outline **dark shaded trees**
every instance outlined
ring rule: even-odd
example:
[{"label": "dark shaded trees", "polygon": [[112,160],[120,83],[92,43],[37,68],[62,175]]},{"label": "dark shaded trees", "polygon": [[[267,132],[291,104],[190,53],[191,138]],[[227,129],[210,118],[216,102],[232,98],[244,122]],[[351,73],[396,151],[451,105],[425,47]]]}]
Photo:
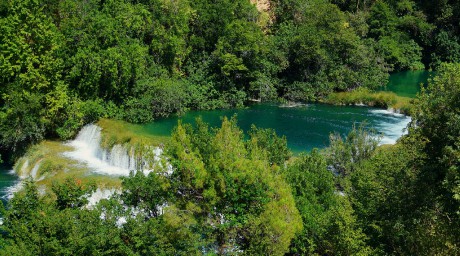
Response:
[{"label": "dark shaded trees", "polygon": [[371,255],[372,249],[366,245],[366,237],[357,224],[357,221],[350,203],[348,195],[341,192],[336,189],[334,175],[328,170],[325,158],[316,149],[309,154],[301,156],[290,164],[285,173],[287,181],[291,185],[296,202],[296,205],[302,217],[304,230],[292,241],[289,254],[294,255],[321,255],[325,254],[336,255]]},{"label": "dark shaded trees", "polygon": [[291,100],[314,100],[334,91],[342,91],[351,90],[362,86],[372,88],[383,84],[387,76],[385,64],[379,57],[375,51],[372,42],[363,40],[358,36],[345,15],[338,7],[325,1],[299,1],[299,7],[290,7],[286,10],[282,9],[278,15],[288,15],[291,19],[279,24],[276,34],[277,43],[288,62],[287,68],[281,72],[281,76],[285,82],[283,89],[284,96]]}]

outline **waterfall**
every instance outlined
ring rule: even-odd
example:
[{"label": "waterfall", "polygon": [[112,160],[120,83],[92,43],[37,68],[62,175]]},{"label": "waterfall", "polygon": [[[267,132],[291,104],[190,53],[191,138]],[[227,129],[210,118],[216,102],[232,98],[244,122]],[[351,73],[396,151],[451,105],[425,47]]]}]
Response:
[{"label": "waterfall", "polygon": [[128,150],[123,146],[119,144],[113,146],[110,152],[104,151],[103,154],[102,160],[108,163],[113,166],[117,166],[121,168],[132,170],[136,170],[136,162],[134,156],[134,152],[128,152]]},{"label": "waterfall", "polygon": [[[146,159],[136,159],[134,149],[127,144],[117,144],[108,150],[101,147],[101,129],[99,126],[92,124],[87,125],[80,131],[75,140],[66,143],[76,149],[71,152],[65,152],[64,155],[72,159],[86,163],[90,169],[96,173],[114,175],[129,175],[130,170],[137,170],[141,169],[145,172],[149,172],[149,170]],[[151,149],[155,159],[158,160],[162,152],[160,148]]]}]

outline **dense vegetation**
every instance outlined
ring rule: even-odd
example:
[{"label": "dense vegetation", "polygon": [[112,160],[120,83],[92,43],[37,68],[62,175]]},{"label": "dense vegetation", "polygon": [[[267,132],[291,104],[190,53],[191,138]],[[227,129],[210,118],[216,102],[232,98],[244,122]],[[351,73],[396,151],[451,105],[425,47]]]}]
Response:
[{"label": "dense vegetation", "polygon": [[[346,138],[333,134],[328,148],[293,157],[287,147],[286,139],[277,137],[274,131],[254,127],[246,136],[236,125],[236,119],[224,119],[220,128],[211,128],[198,119],[196,126],[178,124],[165,153],[173,172],[164,163],[148,175],[136,171],[123,179],[120,193],[95,205],[88,205],[88,197],[96,188],[75,178],[53,184],[49,193],[43,195],[32,181],[26,181],[24,190],[17,194],[2,211],[3,223],[0,227],[0,255],[194,255],[207,254],[290,255],[460,255],[460,63],[460,15],[460,2],[452,0],[435,1],[421,0],[273,0],[258,9],[248,0],[138,0],[75,1],[69,0],[2,0],[0,4],[0,144],[3,159],[15,159],[30,145],[46,138],[71,139],[82,125],[106,117],[138,123],[193,109],[207,109],[243,106],[248,99],[310,101],[323,99],[333,92],[352,91],[368,95],[372,89],[385,83],[389,71],[434,68],[438,74],[415,101],[409,133],[392,146],[378,147],[378,136],[358,126]],[[369,102],[390,102],[375,95]]]},{"label": "dense vegetation", "polygon": [[120,119],[132,122],[148,122],[156,118],[193,109],[208,109],[243,106],[248,99],[267,100],[315,101],[334,91],[348,91],[361,87],[372,89],[385,84],[388,72],[412,69],[437,68],[441,62],[457,62],[460,58],[458,2],[446,0],[436,4],[431,1],[413,0],[358,1],[352,0],[287,0],[258,1],[258,8],[248,0],[175,0],[138,0],[83,1],[63,0],[2,0],[0,4],[0,145],[3,158],[9,160],[20,155],[27,146],[46,138],[70,139],[83,124],[105,117]]},{"label": "dense vegetation", "polygon": [[80,180],[71,178],[62,183],[54,182],[51,193],[42,196],[33,181],[26,182],[24,191],[16,194],[3,212],[4,222],[1,228],[0,255],[199,255],[203,254],[220,255],[238,254],[259,255],[458,255],[460,251],[460,112],[460,64],[442,64],[438,75],[418,98],[417,109],[409,131],[397,144],[378,147],[379,137],[362,127],[355,127],[346,138],[332,133],[330,147],[292,158],[285,138],[277,137],[273,130],[251,128],[246,137],[236,125],[236,119],[223,119],[221,128],[212,128],[198,119],[195,126],[178,123],[165,153],[174,171],[169,171],[165,163],[147,175],[142,172],[133,172],[123,179],[120,193],[95,205],[88,205],[87,196],[96,189],[93,184],[84,184]]}]

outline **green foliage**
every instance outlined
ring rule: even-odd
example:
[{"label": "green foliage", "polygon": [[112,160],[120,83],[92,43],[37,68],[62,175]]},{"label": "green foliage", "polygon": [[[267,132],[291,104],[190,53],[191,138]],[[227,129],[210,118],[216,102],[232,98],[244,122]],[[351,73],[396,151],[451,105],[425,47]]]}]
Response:
[{"label": "green foliage", "polygon": [[338,92],[330,94],[324,101],[325,103],[337,105],[358,105],[363,104],[367,106],[382,108],[386,109],[390,108],[401,112],[407,115],[411,115],[415,112],[414,100],[410,98],[406,97],[399,96],[392,92],[377,92],[364,88],[360,88],[350,92]]},{"label": "green foliage", "polygon": [[458,37],[446,31],[442,30],[435,36],[434,42],[436,51],[432,55],[432,61],[431,65],[436,68],[440,66],[442,62],[460,62],[460,43]]},{"label": "green foliage", "polygon": [[292,187],[297,206],[302,217],[304,229],[291,243],[290,254],[295,255],[322,255],[326,254],[337,255],[366,255],[370,254],[371,250],[366,244],[366,237],[359,228],[350,203],[347,196],[336,191],[334,177],[332,173],[327,169],[326,160],[316,149],[308,155],[303,155],[290,164],[286,171],[286,178]]},{"label": "green foliage", "polygon": [[391,64],[393,70],[397,71],[406,70],[420,70],[424,69],[424,65],[421,62],[421,48],[415,41],[411,40],[407,37],[400,34],[394,34],[390,36],[385,36],[381,37],[377,43],[377,48],[382,54],[385,58],[386,62]]},{"label": "green foliage", "polygon": [[0,61],[0,74],[2,86],[0,90],[2,95],[1,102],[0,126],[2,130],[1,143],[3,150],[11,151],[9,155],[23,149],[29,144],[41,140],[45,134],[45,123],[44,116],[47,110],[43,108],[45,101],[45,95],[61,84],[59,73],[63,61],[55,56],[59,47],[59,36],[52,21],[43,14],[41,6],[35,1],[9,1],[7,7],[7,14],[0,19],[0,49],[2,53]]},{"label": "green foliage", "polygon": [[4,150],[6,149],[10,149],[14,152],[23,150],[27,145],[41,140],[44,136],[45,128],[43,122],[40,117],[41,106],[40,99],[36,94],[24,93],[11,93],[9,96],[3,110],[0,114],[1,144]]},{"label": "green foliage", "polygon": [[277,172],[278,166],[271,166],[267,158],[267,152],[272,148],[263,148],[257,144],[257,140],[243,141],[243,132],[236,127],[236,119],[228,120],[224,118],[221,129],[211,131],[200,121],[197,128],[179,125],[173,135],[173,143],[170,153],[172,158],[171,163],[174,168],[173,179],[173,190],[178,191],[180,197],[176,197],[176,206],[182,209],[192,208],[199,224],[208,223],[204,230],[207,237],[214,239],[215,243],[206,245],[207,248],[216,247],[219,253],[224,253],[229,248],[237,248],[253,254],[267,253],[274,254],[281,254],[286,251],[291,240],[301,227],[299,217],[289,187]]},{"label": "green foliage", "polygon": [[[4,223],[1,227],[2,235],[0,255],[61,255],[82,254],[91,255],[103,253],[107,255],[113,254],[124,255],[130,253],[123,240],[119,230],[116,226],[116,220],[109,210],[105,211],[105,218],[101,219],[102,211],[98,209],[94,210],[75,208],[69,208],[57,209],[55,204],[49,201],[49,198],[39,196],[37,187],[28,181],[25,185],[25,191],[17,194],[10,202],[4,217]],[[78,191],[66,187],[67,185],[61,183],[60,188],[66,190]]]},{"label": "green foliage", "polygon": [[57,197],[56,201],[56,205],[57,209],[62,210],[68,208],[78,208],[84,206],[88,203],[88,199],[85,196],[92,193],[96,190],[95,184],[83,185],[79,179],[73,178],[67,178],[63,184],[59,184],[54,182],[51,189],[56,196]]},{"label": "green foliage", "polygon": [[134,96],[127,99],[124,106],[125,107],[124,114],[126,120],[135,123],[141,123],[153,121],[153,118],[162,117],[166,117],[173,113],[180,113],[185,111],[188,98],[186,92],[185,84],[181,80],[159,79],[147,79],[145,80],[140,80],[134,89]]},{"label": "green foliage", "polygon": [[[52,190],[56,199],[47,195],[41,197],[33,182],[27,182],[25,191],[16,195],[6,210],[2,233],[3,248],[11,255],[32,251],[41,254],[69,254],[76,253],[93,254],[97,252],[104,254],[175,254],[179,255],[202,254],[223,254],[235,252],[281,255],[287,252],[292,239],[302,228],[301,220],[289,186],[285,181],[278,166],[270,164],[267,155],[273,156],[277,147],[258,143],[255,138],[263,138],[283,145],[283,140],[268,131],[254,129],[253,140],[244,141],[242,131],[236,127],[236,119],[224,119],[221,128],[209,130],[206,124],[199,121],[197,127],[179,125],[174,132],[168,158],[171,167],[164,163],[147,175],[140,172],[132,172],[129,177],[123,178],[121,193],[92,207],[87,207],[89,193],[94,192],[94,186],[83,184],[75,178],[66,179],[63,183],[53,183]],[[168,174],[168,168],[173,168],[174,172]]]},{"label": "green foliage", "polygon": [[344,92],[334,93],[329,95],[326,101],[328,103],[339,105],[347,105],[364,104],[370,106],[378,107],[383,108],[387,108],[393,106],[397,101],[398,96],[394,93],[390,92],[373,92],[368,89],[364,88],[360,88],[350,92]]},{"label": "green foliage", "polygon": [[371,43],[359,38],[354,29],[350,26],[344,13],[339,10],[335,5],[321,1],[307,1],[310,6],[306,8],[300,8],[292,11],[296,17],[293,21],[287,21],[279,25],[276,38],[278,46],[283,52],[290,65],[281,73],[287,83],[284,93],[290,100],[309,100],[319,98],[337,90],[341,91],[354,89],[362,86],[372,88],[384,82],[386,78],[386,65],[380,61]]},{"label": "green foliage", "polygon": [[360,164],[350,177],[352,189],[346,191],[350,194],[361,227],[370,239],[370,244],[375,248],[379,248],[387,253],[395,253],[407,255],[432,252],[443,246],[441,242],[444,238],[438,222],[429,224],[428,216],[426,209],[432,195],[426,191],[426,186],[419,182],[420,170],[416,167],[419,160],[420,155],[414,146],[405,144],[392,147],[381,148],[371,157]]},{"label": "green foliage", "polygon": [[415,136],[420,136],[422,140],[427,141],[423,151],[429,158],[424,169],[424,170],[430,174],[429,178],[434,190],[441,195],[445,200],[442,201],[447,216],[454,216],[452,222],[458,225],[458,213],[460,206],[458,191],[460,177],[459,172],[459,154],[460,150],[459,146],[460,131],[458,125],[460,121],[459,116],[460,76],[459,77],[460,66],[457,64],[443,64],[440,69],[438,76],[431,81],[426,91],[423,91],[420,97],[417,111],[412,127]]},{"label": "green foliage", "polygon": [[128,178],[122,178],[123,193],[121,194],[121,198],[125,204],[130,205],[146,212],[146,215],[150,218],[155,217],[159,217],[162,212],[161,207],[162,209],[164,203],[169,201],[172,197],[173,193],[170,189],[171,185],[169,180],[162,173],[152,172],[147,175],[141,172],[132,172]]},{"label": "green foliage", "polygon": [[[291,153],[287,146],[287,141],[285,136],[278,137],[273,129],[259,129],[252,125],[250,131],[248,132],[253,143],[249,144],[249,146],[255,145],[259,148],[267,150],[267,157],[271,165],[275,164],[279,166],[283,165],[285,161],[286,161],[291,157]],[[250,152],[254,149],[249,148]]]},{"label": "green foliage", "polygon": [[402,0],[392,1],[341,1],[305,0],[269,1],[269,9],[260,10],[248,0],[150,1],[130,1],[122,0],[100,1],[53,1],[15,0],[2,2],[0,25],[0,70],[2,86],[0,125],[5,136],[0,140],[3,155],[7,158],[21,153],[16,151],[47,137],[72,138],[81,126],[102,117],[111,117],[137,123],[150,122],[155,119],[193,109],[211,109],[243,106],[248,99],[263,100],[277,100],[282,97],[290,101],[312,101],[325,99],[332,92],[351,91],[358,88],[374,88],[385,83],[388,70],[422,69],[426,66],[438,67],[442,61],[458,61],[458,19],[451,13],[459,8],[450,2],[434,5],[421,1]]},{"label": "green foliage", "polygon": [[[269,1],[269,9],[261,11],[248,0],[204,0],[98,1],[13,0],[0,2],[0,151],[5,160],[15,159],[30,145],[47,138],[71,139],[84,124],[96,122],[101,118],[115,118],[137,123],[147,122],[192,109],[210,109],[243,106],[248,99],[304,101],[325,100],[347,104],[359,102],[382,107],[409,104],[389,94],[372,94],[369,90],[385,83],[389,71],[439,68],[439,74],[418,99],[409,133],[397,146],[378,149],[375,134],[356,127],[346,138],[331,134],[331,145],[322,156],[316,151],[286,163],[291,156],[284,138],[277,137],[274,131],[252,128],[246,141],[235,120],[224,120],[221,129],[211,129],[200,120],[195,128],[180,124],[174,134],[167,158],[175,172],[169,174],[166,162],[148,176],[138,172],[123,180],[122,194],[91,209],[83,207],[94,187],[69,179],[53,185],[53,193],[41,198],[35,185],[27,181],[23,192],[16,195],[5,211],[0,254],[10,255],[129,254],[189,255],[194,254],[237,254],[241,250],[247,254],[424,254],[459,255],[460,205],[459,145],[460,69],[457,63],[460,59],[460,5],[455,1],[385,0],[372,1],[312,0]],[[103,139],[106,145],[135,139],[130,129],[111,127],[117,134]],[[55,163],[44,160],[42,172],[52,172],[61,165],[61,159]],[[135,142],[143,140],[158,143],[157,139],[146,136]],[[114,124],[102,119],[106,127]],[[127,220],[120,227],[119,219]]]},{"label": "green foliage", "polygon": [[380,140],[379,136],[372,131],[366,128],[366,124],[364,123],[358,127],[354,126],[353,128],[344,139],[341,134],[330,134],[330,146],[325,149],[326,158],[329,166],[336,175],[346,176],[353,172],[357,166],[359,166],[360,162],[370,157],[376,149]]},{"label": "green foliage", "polygon": [[[377,50],[384,56],[386,62],[390,64],[392,69],[397,71],[409,69],[410,70],[424,69],[424,66],[421,62],[422,55],[420,46],[414,41],[415,37],[406,32],[408,30],[413,30],[415,34],[427,33],[430,29],[423,17],[418,17],[416,13],[412,11],[412,1],[403,2],[398,2],[397,8],[391,8],[390,4],[383,1],[378,1],[371,7],[368,21],[369,25],[369,35],[377,39]],[[401,13],[399,16],[398,11]]]},{"label": "green foliage", "polygon": [[398,145],[380,148],[372,154],[354,165],[353,171],[343,183],[346,191],[349,195],[358,218],[358,223],[369,238],[369,244],[384,254],[416,255],[421,254],[456,255],[459,251],[458,229],[459,225],[458,176],[458,122],[459,68],[458,64],[446,64],[441,66],[441,70],[419,97],[413,121],[410,127],[408,136],[402,138]]}]

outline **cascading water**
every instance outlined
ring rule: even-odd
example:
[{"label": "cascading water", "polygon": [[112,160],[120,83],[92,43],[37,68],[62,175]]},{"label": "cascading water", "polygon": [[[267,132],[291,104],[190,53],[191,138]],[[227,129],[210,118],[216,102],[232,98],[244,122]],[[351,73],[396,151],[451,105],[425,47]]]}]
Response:
[{"label": "cascading water", "polygon": [[[90,169],[97,173],[113,175],[128,175],[131,170],[143,169],[144,172],[149,172],[148,167],[143,159],[139,160],[135,158],[134,150],[126,145],[115,144],[110,150],[103,149],[100,145],[101,141],[101,128],[98,126],[90,123],[81,130],[75,140],[69,142],[68,145],[73,146],[76,150],[64,153],[64,155],[70,158],[86,163]],[[156,159],[163,152],[159,148],[153,150]]]},{"label": "cascading water", "polygon": [[38,171],[41,165],[41,159],[40,161],[36,163],[34,167],[32,169],[30,173],[30,175],[32,178],[32,179],[37,181],[37,179]]},{"label": "cascading water", "polygon": [[373,109],[369,111],[372,115],[381,116],[386,116],[387,118],[384,122],[380,122],[375,124],[375,128],[385,135],[381,139],[380,144],[395,144],[396,142],[402,135],[407,134],[407,130],[404,130],[407,126],[412,120],[410,116],[406,116],[402,114],[396,113],[386,110]]},{"label": "cascading water", "polygon": [[134,156],[134,152],[127,152],[130,150],[128,150],[123,146],[119,144],[113,146],[110,152],[104,151],[102,158],[102,160],[109,163],[109,164],[113,166],[117,166],[122,168],[132,170],[136,169],[136,162]]}]

